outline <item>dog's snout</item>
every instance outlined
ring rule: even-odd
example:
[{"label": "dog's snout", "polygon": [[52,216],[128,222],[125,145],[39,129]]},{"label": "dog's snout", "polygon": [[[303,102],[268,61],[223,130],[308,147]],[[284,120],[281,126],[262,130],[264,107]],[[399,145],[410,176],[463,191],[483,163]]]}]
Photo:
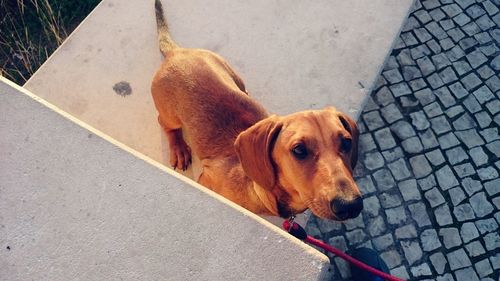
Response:
[{"label": "dog's snout", "polygon": [[345,220],[350,218],[354,218],[358,216],[363,208],[363,201],[361,197],[358,197],[354,199],[349,201],[341,198],[336,198],[331,201],[330,205],[331,209],[335,216],[340,220]]}]

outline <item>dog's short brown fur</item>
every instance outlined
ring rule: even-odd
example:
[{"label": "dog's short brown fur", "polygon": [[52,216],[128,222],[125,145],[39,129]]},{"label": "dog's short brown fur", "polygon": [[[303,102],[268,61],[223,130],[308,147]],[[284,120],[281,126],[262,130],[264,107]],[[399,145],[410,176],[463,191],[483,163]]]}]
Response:
[{"label": "dog's short brown fur", "polygon": [[[160,2],[156,0],[156,11],[161,51],[166,58],[153,79],[151,91],[159,116],[158,120],[166,132],[170,149],[170,163],[174,168],[186,169],[191,160],[191,150],[201,159],[202,172],[198,182],[255,213],[288,217],[309,208],[317,215],[324,218],[341,220],[359,215],[360,193],[352,177],[352,170],[356,162],[358,132],[355,122],[345,115],[332,108],[306,111],[284,116],[268,115],[264,108],[249,97],[242,80],[220,56],[208,50],[179,48],[170,37]],[[356,209],[347,214],[338,210],[357,200]],[[183,140],[183,131],[192,139],[191,148]]]}]

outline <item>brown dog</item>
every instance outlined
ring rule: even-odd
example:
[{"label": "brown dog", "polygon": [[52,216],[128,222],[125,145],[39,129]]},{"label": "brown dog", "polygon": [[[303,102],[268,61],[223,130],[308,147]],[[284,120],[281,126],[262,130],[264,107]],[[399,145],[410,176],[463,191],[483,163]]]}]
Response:
[{"label": "brown dog", "polygon": [[[340,220],[356,217],[363,207],[360,193],[352,175],[352,170],[356,163],[358,131],[355,122],[347,116],[331,108],[301,112],[282,117],[268,114],[263,108],[249,97],[242,80],[220,56],[207,50],[180,48],[170,37],[160,1],[155,2],[160,48],[165,60],[154,77],[151,88],[153,98],[159,114],[159,122],[166,132],[170,149],[170,164],[175,168],[186,169],[191,160],[191,149],[200,158],[202,168],[199,183],[255,213],[279,216],[286,218],[310,208],[315,215],[325,218]],[[193,140],[190,148],[183,139],[183,130]]]}]

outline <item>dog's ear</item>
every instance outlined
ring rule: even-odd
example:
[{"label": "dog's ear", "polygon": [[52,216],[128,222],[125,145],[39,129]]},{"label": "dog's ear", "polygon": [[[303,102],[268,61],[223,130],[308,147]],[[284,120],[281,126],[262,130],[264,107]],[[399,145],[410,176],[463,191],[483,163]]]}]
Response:
[{"label": "dog's ear", "polygon": [[280,122],[280,118],[274,115],[260,121],[244,131],[240,133],[235,142],[235,149],[245,172],[252,180],[265,189],[270,189],[275,186],[276,178],[276,173],[273,161],[271,156],[275,141],[282,127],[282,122]]},{"label": "dog's ear", "polygon": [[343,126],[351,135],[352,139],[351,160],[351,167],[353,170],[357,162],[358,154],[358,147],[359,131],[356,122],[347,115],[343,113],[339,112],[338,111],[338,116]]}]

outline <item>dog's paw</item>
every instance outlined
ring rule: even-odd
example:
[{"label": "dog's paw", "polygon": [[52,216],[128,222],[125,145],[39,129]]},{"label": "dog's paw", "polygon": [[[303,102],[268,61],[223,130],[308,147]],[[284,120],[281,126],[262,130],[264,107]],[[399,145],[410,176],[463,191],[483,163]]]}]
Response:
[{"label": "dog's paw", "polygon": [[183,141],[182,141],[170,146],[170,164],[173,169],[178,169],[183,171],[187,170],[188,166],[190,165],[192,160],[191,157],[191,150],[189,146]]}]

